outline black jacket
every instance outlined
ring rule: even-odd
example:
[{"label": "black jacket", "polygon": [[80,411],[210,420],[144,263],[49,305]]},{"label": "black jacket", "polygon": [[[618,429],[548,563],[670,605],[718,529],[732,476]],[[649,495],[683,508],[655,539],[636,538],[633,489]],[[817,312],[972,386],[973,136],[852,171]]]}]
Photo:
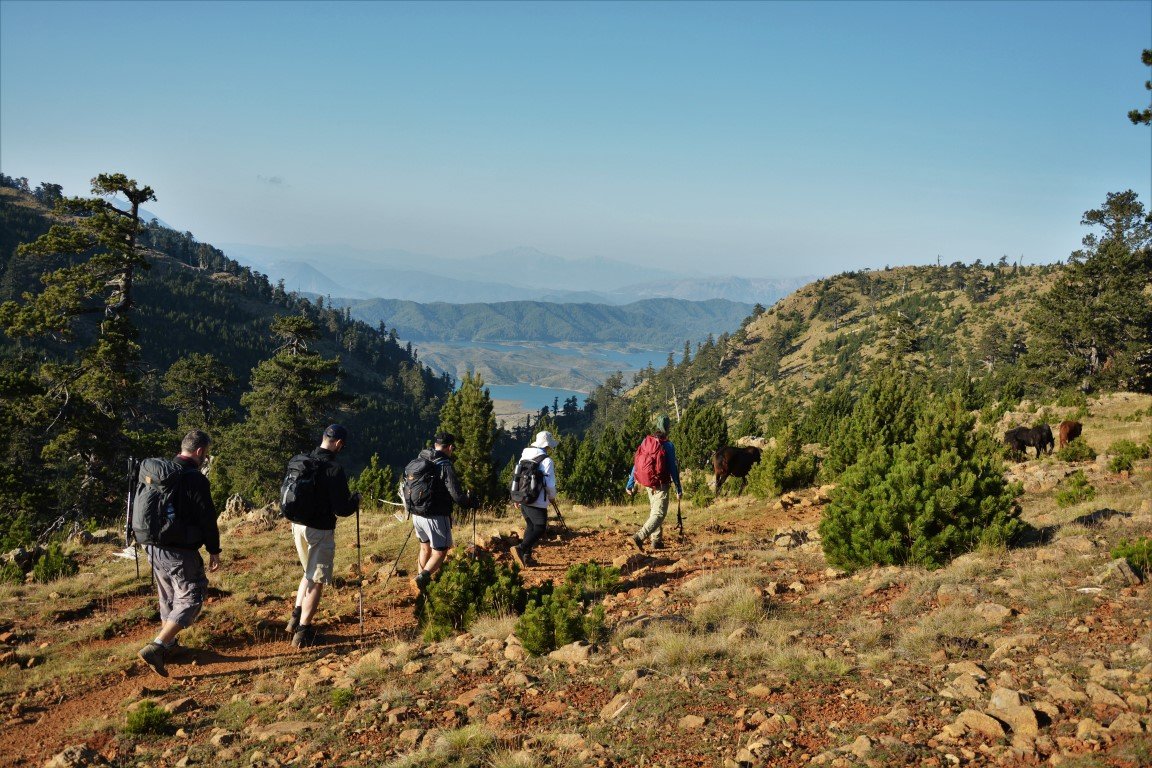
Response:
[{"label": "black jacket", "polygon": [[211,495],[209,480],[200,470],[193,460],[178,455],[174,460],[182,467],[183,471],[180,480],[179,490],[176,495],[177,517],[185,523],[185,546],[180,548],[199,549],[202,545],[211,554],[219,554],[221,550],[216,510]]},{"label": "black jacket", "polygon": [[468,496],[462,488],[456,475],[451,459],[444,454],[433,449],[425,449],[420,452],[420,456],[437,464],[439,468],[439,481],[434,486],[432,500],[432,509],[428,516],[435,517],[452,515],[454,504],[459,504],[462,508],[469,509],[477,506]]},{"label": "black jacket", "polygon": [[318,484],[320,492],[320,506],[315,511],[312,519],[307,523],[308,527],[324,530],[334,530],[336,526],[336,516],[345,517],[353,515],[358,509],[358,499],[350,493],[346,475],[341,465],[336,462],[336,454],[319,446],[309,454],[322,463],[322,468],[318,476]]}]

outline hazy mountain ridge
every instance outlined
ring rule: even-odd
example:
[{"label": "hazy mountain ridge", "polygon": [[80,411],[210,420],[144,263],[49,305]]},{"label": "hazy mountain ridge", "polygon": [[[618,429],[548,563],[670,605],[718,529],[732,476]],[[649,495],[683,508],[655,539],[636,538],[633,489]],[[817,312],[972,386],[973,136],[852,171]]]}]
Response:
[{"label": "hazy mountain ridge", "polygon": [[525,246],[469,259],[448,259],[394,249],[366,251],[346,246],[306,246],[287,248],[242,244],[226,244],[223,249],[236,259],[268,275],[274,283],[282,279],[286,290],[337,297],[399,299],[421,302],[472,303],[516,301],[583,302],[620,305],[647,298],[721,299],[767,306],[811,281],[812,277],[775,279],[734,276],[697,276],[604,258],[564,259]]},{"label": "hazy mountain ridge", "polygon": [[453,304],[438,302],[426,304],[404,300],[373,299],[365,301],[332,300],[338,306],[348,306],[354,318],[370,324],[384,323],[404,339],[414,341],[529,341],[552,342],[632,342],[666,348],[677,348],[687,340],[697,340],[737,328],[753,309],[751,305],[717,299],[702,302],[679,299],[650,299],[621,306],[588,303],[564,304],[526,301],[491,303]]}]

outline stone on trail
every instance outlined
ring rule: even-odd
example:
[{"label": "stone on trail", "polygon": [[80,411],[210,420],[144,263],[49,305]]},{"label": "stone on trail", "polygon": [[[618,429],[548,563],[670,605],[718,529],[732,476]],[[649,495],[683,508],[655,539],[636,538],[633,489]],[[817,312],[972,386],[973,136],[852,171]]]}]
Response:
[{"label": "stone on trail", "polygon": [[964,711],[956,718],[956,723],[964,725],[969,729],[991,739],[1003,739],[1006,734],[1003,724],[995,718],[991,716],[976,710],[969,709]]},{"label": "stone on trail", "polygon": [[575,641],[547,654],[549,658],[561,662],[571,664],[587,664],[591,655],[591,647],[586,641]]},{"label": "stone on trail", "polygon": [[107,761],[98,753],[84,745],[70,745],[45,763],[43,768],[82,768],[86,766],[108,766]]}]

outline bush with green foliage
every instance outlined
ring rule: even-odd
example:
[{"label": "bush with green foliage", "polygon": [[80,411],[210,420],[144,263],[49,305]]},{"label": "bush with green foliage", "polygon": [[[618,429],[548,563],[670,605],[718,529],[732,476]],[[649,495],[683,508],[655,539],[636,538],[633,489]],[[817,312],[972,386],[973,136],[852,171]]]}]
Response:
[{"label": "bush with green foliage", "polygon": [[1113,472],[1132,471],[1135,461],[1149,458],[1149,447],[1145,444],[1141,444],[1125,439],[1116,441],[1109,447],[1108,452],[1112,457],[1109,463],[1109,470]]},{"label": "bush with green foliage", "polygon": [[760,463],[754,464],[748,476],[748,488],[756,497],[761,499],[775,497],[785,492],[810,486],[816,479],[819,469],[819,461],[816,456],[804,452],[794,430],[788,427],[777,436],[775,447],[762,450]]},{"label": "bush with green foliage", "polygon": [[695,472],[684,480],[683,488],[684,492],[684,497],[696,507],[702,509],[711,505],[715,500],[715,496],[705,476],[699,472]]},{"label": "bush with green foliage", "polygon": [[518,569],[499,564],[489,554],[478,551],[475,557],[462,552],[451,555],[425,593],[417,602],[417,617],[422,627],[425,640],[433,642],[466,630],[477,617],[488,614],[496,615],[517,613],[523,610],[527,598]]},{"label": "bush with green foliage", "polygon": [[1133,540],[1124,539],[1116,547],[1111,550],[1111,557],[1116,558],[1124,558],[1132,568],[1138,572],[1143,578],[1152,571],[1152,538],[1146,537],[1140,537]]},{"label": "bush with green foliage", "polygon": [[361,493],[362,505],[375,508],[380,506],[381,502],[394,501],[397,497],[397,486],[391,466],[379,466],[379,457],[378,453],[373,453],[368,466],[362,470],[360,474],[349,482],[350,491]]},{"label": "bush with green foliage", "polygon": [[1071,462],[1078,462],[1091,461],[1096,458],[1096,451],[1081,437],[1077,437],[1056,452],[1055,456],[1062,461]]},{"label": "bush with green foliage", "polygon": [[0,564],[0,583],[11,583],[18,584],[24,582],[25,574],[15,563],[9,560]]},{"label": "bush with green foliage", "polygon": [[[1022,488],[1005,480],[999,444],[988,433],[973,431],[974,421],[957,393],[946,396],[921,398],[911,403],[891,399],[888,406],[902,413],[916,411],[911,439],[898,442],[880,442],[859,452],[859,458],[842,475],[819,527],[825,554],[831,565],[852,570],[873,564],[916,565],[934,569],[981,544],[1007,544],[1023,530],[1015,500]],[[866,416],[870,424],[883,416],[874,410]]]},{"label": "bush with green foliage", "polygon": [[516,634],[526,651],[534,655],[542,655],[562,646],[580,640],[598,644],[607,638],[606,617],[603,605],[594,602],[612,590],[619,583],[619,569],[590,563],[572,565],[567,571],[564,584],[554,589],[550,580],[533,591],[526,608],[516,625]]},{"label": "bush with green foliage", "polygon": [[78,573],[78,567],[72,557],[64,553],[60,544],[55,543],[50,545],[45,553],[38,559],[33,567],[33,579],[40,583],[46,583]]},{"label": "bush with green foliage", "polygon": [[128,713],[124,729],[125,733],[136,735],[156,734],[161,735],[167,733],[170,728],[171,714],[156,702],[149,700],[144,700]]},{"label": "bush with green foliage", "polygon": [[1090,500],[1095,497],[1096,493],[1095,489],[1091,484],[1082,470],[1078,470],[1066,478],[1059,486],[1054,495],[1059,507],[1067,507],[1082,502]]},{"label": "bush with green foliage", "polygon": [[352,704],[355,699],[355,695],[354,691],[348,688],[333,688],[330,695],[332,705],[335,709],[340,710],[346,709]]}]

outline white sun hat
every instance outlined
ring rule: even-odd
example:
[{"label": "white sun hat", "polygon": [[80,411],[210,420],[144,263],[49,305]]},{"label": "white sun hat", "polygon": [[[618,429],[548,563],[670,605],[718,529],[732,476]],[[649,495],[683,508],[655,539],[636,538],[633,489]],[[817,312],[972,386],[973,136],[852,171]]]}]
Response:
[{"label": "white sun hat", "polygon": [[542,449],[557,447],[558,443],[557,439],[548,431],[542,431],[537,434],[535,440],[530,446]]}]

